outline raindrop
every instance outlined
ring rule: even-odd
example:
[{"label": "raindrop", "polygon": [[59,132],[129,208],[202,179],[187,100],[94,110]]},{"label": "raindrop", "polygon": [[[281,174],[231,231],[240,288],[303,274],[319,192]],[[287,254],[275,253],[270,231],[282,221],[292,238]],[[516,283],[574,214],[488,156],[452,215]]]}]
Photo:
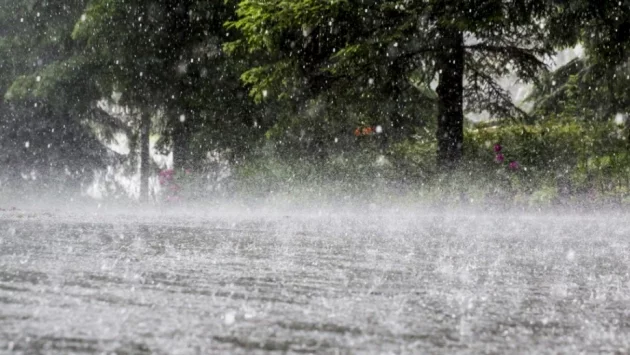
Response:
[{"label": "raindrop", "polygon": [[265,97],[265,99],[268,95],[268,91],[267,90],[263,90],[262,93],[263,97]]},{"label": "raindrop", "polygon": [[617,113],[614,119],[615,123],[619,125],[624,123],[627,119],[626,115],[619,113]]},{"label": "raindrop", "polygon": [[25,264],[29,262],[30,256],[31,255],[27,254],[23,256],[19,259],[20,264]]},{"label": "raindrop", "polygon": [[249,320],[250,319],[251,319],[255,317],[255,313],[245,313],[244,316],[244,318]]},{"label": "raindrop", "polygon": [[186,118],[187,117],[183,114],[182,113],[179,117],[179,121],[183,123],[184,121],[185,123]]},{"label": "raindrop", "polygon": [[37,76],[36,78],[36,82],[40,82],[41,80],[41,76]]},{"label": "raindrop", "polygon": [[227,325],[231,325],[235,323],[235,313],[231,311],[229,312],[227,312],[224,316],[224,323]]},{"label": "raindrop", "polygon": [[28,141],[26,141],[24,145],[25,145],[25,148],[29,148],[30,146],[30,142]]}]

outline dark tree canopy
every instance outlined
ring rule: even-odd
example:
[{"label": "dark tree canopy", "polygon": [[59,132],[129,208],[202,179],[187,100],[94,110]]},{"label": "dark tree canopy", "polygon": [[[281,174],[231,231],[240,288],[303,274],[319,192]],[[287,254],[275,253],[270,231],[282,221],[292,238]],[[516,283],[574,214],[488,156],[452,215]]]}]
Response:
[{"label": "dark tree canopy", "polygon": [[94,169],[101,168],[114,161],[116,155],[104,147],[87,124],[87,120],[98,121],[101,116],[89,106],[82,106],[81,98],[92,95],[89,85],[76,86],[77,82],[88,82],[84,73],[59,65],[72,56],[75,50],[71,37],[74,22],[79,19],[86,1],[40,1],[24,2],[3,0],[0,4],[0,101],[0,164],[11,169],[4,169],[0,175],[0,181],[11,183],[35,181],[53,186],[71,186],[91,178]]},{"label": "dark tree canopy", "polygon": [[630,109],[630,98],[627,94],[630,84],[629,68],[630,48],[630,4],[625,1],[606,1],[581,0],[569,2],[560,2],[549,18],[550,35],[547,40],[557,48],[572,47],[580,44],[584,50],[584,57],[573,60],[541,80],[530,98],[534,102],[539,113],[546,115],[562,113],[587,119],[608,120],[620,113],[628,113]]},{"label": "dark tree canopy", "polygon": [[513,104],[509,95],[495,80],[499,77],[513,71],[524,80],[533,80],[545,68],[541,57],[552,53],[545,41],[545,27],[541,24],[548,9],[545,1],[434,1],[416,2],[394,1],[290,1],[286,0],[246,1],[239,2],[239,19],[229,25],[242,31],[245,38],[229,45],[232,51],[244,50],[264,56],[266,60],[243,74],[243,80],[252,87],[252,95],[259,100],[270,93],[282,98],[334,89],[340,84],[360,90],[369,83],[395,97],[398,91],[409,85],[417,87],[417,96],[424,95],[437,79],[438,129],[438,158],[444,163],[455,162],[461,157],[464,111],[486,111],[499,116],[521,116],[525,113]]}]

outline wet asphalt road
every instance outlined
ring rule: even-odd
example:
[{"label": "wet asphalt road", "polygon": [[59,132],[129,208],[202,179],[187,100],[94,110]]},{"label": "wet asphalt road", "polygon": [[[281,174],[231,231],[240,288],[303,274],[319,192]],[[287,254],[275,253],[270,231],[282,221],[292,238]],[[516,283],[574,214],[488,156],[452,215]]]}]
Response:
[{"label": "wet asphalt road", "polygon": [[366,218],[335,213],[297,216],[215,217],[89,218],[58,217],[52,214],[6,212],[0,216],[0,354],[102,354],[319,353],[630,353],[630,228],[623,218],[480,216],[431,215],[411,217],[394,213]]}]

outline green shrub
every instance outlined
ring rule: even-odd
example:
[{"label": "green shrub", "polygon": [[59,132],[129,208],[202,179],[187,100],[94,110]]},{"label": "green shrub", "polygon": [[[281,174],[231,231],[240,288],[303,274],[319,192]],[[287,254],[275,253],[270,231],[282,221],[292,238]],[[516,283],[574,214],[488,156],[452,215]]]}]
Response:
[{"label": "green shrub", "polygon": [[[436,143],[430,132],[421,132],[411,138],[386,146],[358,140],[346,150],[333,150],[318,158],[301,158],[279,153],[271,147],[237,167],[235,176],[241,188],[255,187],[257,192],[307,190],[318,193],[327,193],[332,196],[363,194],[367,191],[386,191],[395,188],[414,198],[452,203],[502,200],[527,205],[546,205],[568,201],[587,196],[592,200],[630,202],[630,149],[624,133],[620,127],[612,123],[587,123],[572,121],[546,121],[530,125],[512,123],[498,124],[484,123],[468,127],[465,132],[464,159],[456,171],[441,171],[436,168]],[[493,147],[496,143],[501,145],[505,161],[498,164]],[[519,169],[509,169],[509,161],[518,161]]]}]

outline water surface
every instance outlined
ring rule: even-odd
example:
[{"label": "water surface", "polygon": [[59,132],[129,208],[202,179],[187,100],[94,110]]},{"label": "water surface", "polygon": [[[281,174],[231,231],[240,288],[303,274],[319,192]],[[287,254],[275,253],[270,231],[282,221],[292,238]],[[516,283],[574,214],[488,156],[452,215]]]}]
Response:
[{"label": "water surface", "polygon": [[33,354],[179,354],[288,352],[293,353],[527,353],[630,352],[630,227],[622,216],[538,216],[388,213],[329,213],[257,215],[170,216],[166,214],[149,217],[86,217],[13,211],[0,215],[0,353]]}]

